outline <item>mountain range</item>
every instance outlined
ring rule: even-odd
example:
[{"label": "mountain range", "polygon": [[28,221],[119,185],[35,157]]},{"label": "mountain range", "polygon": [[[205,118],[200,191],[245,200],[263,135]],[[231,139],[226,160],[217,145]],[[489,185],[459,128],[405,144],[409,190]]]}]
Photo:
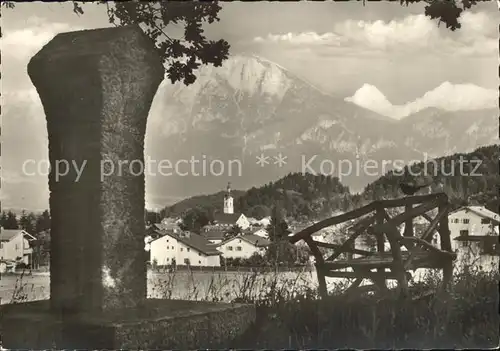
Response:
[{"label": "mountain range", "polygon": [[[275,180],[291,172],[314,172],[338,176],[338,163],[342,160],[351,160],[351,174],[341,176],[340,180],[354,191],[358,191],[396,165],[389,164],[396,159],[399,163],[428,159],[460,152],[468,152],[478,147],[495,143],[498,137],[497,108],[479,108],[456,111],[422,105],[420,110],[398,120],[358,105],[351,99],[332,95],[320,90],[279,65],[257,56],[232,56],[220,67],[205,66],[200,69],[195,83],[188,86],[180,84],[163,84],[158,92],[151,110],[148,133],[154,133],[155,143],[149,137],[145,151],[153,160],[188,160],[192,158],[214,163],[217,173],[221,168],[221,160],[225,169],[222,175],[175,175],[151,177],[148,181],[155,189],[162,189],[171,196],[185,197],[222,190],[229,180],[238,188],[248,188]],[[256,162],[259,155],[268,156],[268,164],[258,166]],[[281,153],[286,164],[274,164]],[[230,168],[229,160],[239,160],[241,169],[234,163]],[[347,173],[349,166],[344,165],[341,171]],[[188,166],[183,167],[182,172],[189,172]],[[303,168],[314,157],[308,168]],[[449,82],[443,88],[450,90]],[[331,164],[337,168],[332,172]],[[363,167],[370,167],[366,172]]]}]

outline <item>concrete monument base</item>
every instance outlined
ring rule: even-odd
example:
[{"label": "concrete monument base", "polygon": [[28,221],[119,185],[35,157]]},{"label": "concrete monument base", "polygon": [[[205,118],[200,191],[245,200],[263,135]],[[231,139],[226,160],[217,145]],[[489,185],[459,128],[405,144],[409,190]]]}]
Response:
[{"label": "concrete monument base", "polygon": [[9,349],[164,349],[218,349],[227,348],[229,343],[243,334],[255,322],[255,306],[244,304],[216,303],[179,300],[147,299],[143,307],[135,309],[126,309],[114,312],[103,313],[99,316],[82,314],[63,318],[50,311],[50,301],[47,300],[1,306],[1,318],[3,347]]}]

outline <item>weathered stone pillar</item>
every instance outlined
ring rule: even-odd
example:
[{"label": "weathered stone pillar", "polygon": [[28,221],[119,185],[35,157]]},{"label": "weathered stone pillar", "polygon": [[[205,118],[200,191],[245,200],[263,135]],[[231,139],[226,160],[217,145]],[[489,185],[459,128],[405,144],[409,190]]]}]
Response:
[{"label": "weathered stone pillar", "polygon": [[51,220],[51,305],[54,311],[72,313],[136,307],[146,300],[146,267],[144,259],[144,226],[145,184],[143,169],[144,161],[144,139],[149,109],[158,87],[164,76],[164,68],[151,40],[136,26],[120,27],[64,33],[58,35],[40,50],[28,63],[28,73],[40,96],[47,119],[51,171],[49,178]]}]

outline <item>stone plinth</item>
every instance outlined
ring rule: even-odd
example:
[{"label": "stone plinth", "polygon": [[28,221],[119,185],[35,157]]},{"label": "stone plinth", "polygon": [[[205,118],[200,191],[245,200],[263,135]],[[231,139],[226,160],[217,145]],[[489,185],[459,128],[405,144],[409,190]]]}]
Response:
[{"label": "stone plinth", "polygon": [[136,26],[130,26],[59,34],[32,58],[28,66],[28,73],[41,98],[47,121],[51,170],[49,177],[51,224],[50,301],[34,302],[2,307],[1,326],[4,347],[15,349],[170,349],[174,348],[189,349],[216,347],[241,334],[255,319],[255,306],[146,299],[146,258],[144,250],[145,222],[144,140],[148,113],[156,91],[164,76],[164,68],[151,40]]},{"label": "stone plinth", "polygon": [[51,299],[54,309],[66,313],[106,309],[134,307],[141,304],[146,297],[146,269],[144,251],[144,232],[145,180],[140,164],[144,165],[144,140],[149,109],[158,87],[164,76],[164,68],[151,40],[137,26],[129,26],[58,34],[33,57],[28,65],[28,73],[40,96],[45,112],[47,121],[51,170],[49,177],[51,224]]},{"label": "stone plinth", "polygon": [[242,335],[255,320],[255,307],[251,305],[172,300],[148,299],[142,309],[133,313],[127,310],[118,311],[98,317],[84,314],[63,320],[51,311],[48,301],[41,301],[1,306],[3,347],[10,349],[126,349],[224,349],[230,347],[231,341]]}]

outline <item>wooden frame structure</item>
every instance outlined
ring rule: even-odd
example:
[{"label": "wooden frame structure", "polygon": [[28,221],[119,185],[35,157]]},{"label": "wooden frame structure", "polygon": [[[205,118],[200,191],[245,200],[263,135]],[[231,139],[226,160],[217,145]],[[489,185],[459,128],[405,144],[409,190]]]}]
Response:
[{"label": "wooden frame structure", "polygon": [[[400,292],[405,297],[408,293],[408,270],[414,270],[418,268],[434,268],[443,270],[443,277],[442,288],[445,289],[452,277],[453,263],[456,257],[451,248],[450,233],[448,225],[448,215],[450,207],[446,194],[441,193],[413,196],[396,199],[375,201],[358,209],[321,221],[294,234],[290,239],[292,244],[302,240],[306,242],[315,258],[315,263],[319,284],[319,292],[322,297],[327,296],[326,277],[350,278],[356,280],[345,292],[377,290],[381,292],[389,291],[385,281],[391,279],[397,281]],[[357,220],[354,225],[350,227],[350,236],[341,244],[324,243],[313,240],[312,234],[324,228],[353,220]],[[355,248],[355,240],[362,235],[374,236],[377,244],[377,251],[369,251]],[[427,228],[419,238],[414,235],[413,219],[420,216],[424,218],[430,223]],[[387,208],[396,208],[404,206],[405,211],[391,218],[387,212]],[[430,243],[436,230],[439,234],[441,247],[437,248]],[[319,248],[334,250],[333,254],[324,255]],[[360,287],[364,279],[372,280],[374,284]],[[426,213],[437,208],[438,214],[433,218]],[[384,251],[385,238],[390,243],[390,251]],[[404,223],[404,229],[403,236],[396,227]],[[348,254],[348,259],[338,259],[343,252]],[[350,267],[353,271],[340,271]],[[402,246],[406,247],[406,251],[401,250]],[[353,258],[353,255],[362,256]]]}]

